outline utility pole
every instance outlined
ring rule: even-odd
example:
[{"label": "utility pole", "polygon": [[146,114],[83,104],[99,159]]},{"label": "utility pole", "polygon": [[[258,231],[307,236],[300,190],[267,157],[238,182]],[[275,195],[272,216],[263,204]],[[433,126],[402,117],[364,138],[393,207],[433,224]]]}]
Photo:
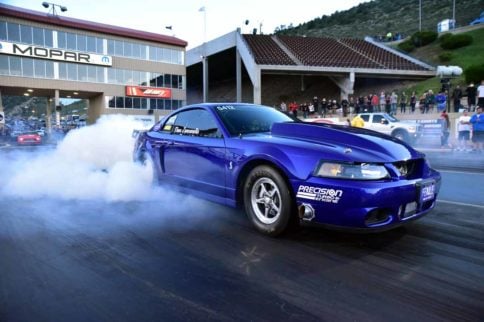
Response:
[{"label": "utility pole", "polygon": [[422,0],[419,0],[419,31],[421,31],[422,25]]}]

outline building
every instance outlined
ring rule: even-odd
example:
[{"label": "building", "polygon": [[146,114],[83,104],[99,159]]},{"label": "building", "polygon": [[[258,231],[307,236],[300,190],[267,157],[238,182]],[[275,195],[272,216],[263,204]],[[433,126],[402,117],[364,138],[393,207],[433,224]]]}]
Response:
[{"label": "building", "polygon": [[174,37],[60,16],[53,9],[49,14],[6,5],[0,3],[0,95],[8,95],[46,97],[52,101],[47,112],[47,123],[59,124],[59,103],[61,98],[77,98],[89,100],[87,111],[88,122],[92,123],[103,114],[117,113],[150,117],[154,119],[186,104],[186,83],[185,50],[187,42]]},{"label": "building", "polygon": [[241,34],[239,29],[187,51],[186,61],[188,80],[188,103],[200,101],[239,101],[259,103],[271,106],[278,106],[282,100],[307,100],[315,97],[331,97],[339,101],[351,95],[359,94],[368,95],[368,84],[374,84],[373,89],[387,86],[393,82],[419,80],[435,77],[435,68],[423,62],[389,47],[370,38],[363,39],[310,37],[271,35],[259,35]]}]

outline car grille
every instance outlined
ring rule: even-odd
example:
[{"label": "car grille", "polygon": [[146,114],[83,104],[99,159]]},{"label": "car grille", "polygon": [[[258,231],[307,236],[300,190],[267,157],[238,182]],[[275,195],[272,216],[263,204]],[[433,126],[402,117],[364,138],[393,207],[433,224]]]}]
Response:
[{"label": "car grille", "polygon": [[407,179],[413,179],[421,177],[423,164],[424,163],[423,159],[412,159],[414,160],[401,161],[393,163],[395,167],[399,172],[401,177],[403,177]]}]

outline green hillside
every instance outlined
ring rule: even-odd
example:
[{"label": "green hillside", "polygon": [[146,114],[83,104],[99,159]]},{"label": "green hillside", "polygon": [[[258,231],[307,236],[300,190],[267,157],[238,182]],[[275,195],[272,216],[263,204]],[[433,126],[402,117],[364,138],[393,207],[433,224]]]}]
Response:
[{"label": "green hillside", "polygon": [[[405,36],[410,35],[419,30],[419,0],[376,0],[364,3],[345,11],[337,12],[329,16],[324,15],[302,24],[292,27],[282,26],[276,29],[275,34],[309,36],[342,37],[362,38],[366,36],[386,35],[388,32],[399,33]],[[421,0],[422,6],[422,30],[431,30],[436,31],[437,23],[442,20],[452,18],[452,5],[454,0]],[[455,13],[457,26],[464,26],[479,16],[480,12],[484,10],[484,0],[455,0]]]},{"label": "green hillside", "polygon": [[[470,66],[484,63],[484,27],[479,29],[464,33],[473,36],[473,43],[468,46],[448,51],[441,48],[438,40],[426,46],[418,48],[411,52],[411,56],[431,64],[435,66],[442,65],[458,66],[465,70]],[[421,93],[431,88],[435,93],[441,88],[440,79],[441,78],[436,77],[420,82],[412,86],[407,87],[406,91],[411,91],[415,90],[417,93]],[[459,85],[464,88],[467,86],[464,75],[451,80],[452,86]],[[450,53],[450,60],[443,62],[439,59],[439,55],[445,52]]]}]

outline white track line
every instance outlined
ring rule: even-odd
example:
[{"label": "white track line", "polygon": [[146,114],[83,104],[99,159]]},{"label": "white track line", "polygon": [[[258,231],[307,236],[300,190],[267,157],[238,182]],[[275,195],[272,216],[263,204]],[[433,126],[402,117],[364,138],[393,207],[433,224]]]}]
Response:
[{"label": "white track line", "polygon": [[484,207],[483,205],[479,205],[466,203],[457,202],[453,201],[437,199],[437,202],[440,203],[446,203],[451,204],[464,206],[468,206],[480,208],[484,209]]}]

